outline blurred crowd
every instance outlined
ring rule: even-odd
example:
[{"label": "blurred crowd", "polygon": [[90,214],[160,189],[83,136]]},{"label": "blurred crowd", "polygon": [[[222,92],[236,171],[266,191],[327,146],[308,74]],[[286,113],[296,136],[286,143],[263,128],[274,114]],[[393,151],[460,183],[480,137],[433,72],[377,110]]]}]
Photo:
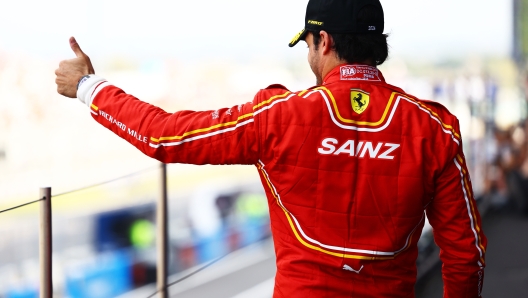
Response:
[{"label": "blurred crowd", "polygon": [[489,197],[491,205],[497,208],[512,208],[528,215],[528,120],[524,121],[505,130],[496,129],[494,134],[495,142],[493,145],[493,155],[486,172],[485,194]]},{"label": "blurred crowd", "polygon": [[397,70],[392,75],[396,78],[403,76],[402,84],[406,91],[425,99],[429,98],[444,105],[459,119],[461,131],[464,142],[464,150],[470,171],[475,195],[480,204],[498,209],[513,209],[528,214],[528,103],[528,76],[519,75],[518,69],[511,62],[505,61],[489,63],[469,59],[462,67],[437,67],[428,73],[422,70],[422,75],[408,74],[410,71],[397,65],[388,71]]}]

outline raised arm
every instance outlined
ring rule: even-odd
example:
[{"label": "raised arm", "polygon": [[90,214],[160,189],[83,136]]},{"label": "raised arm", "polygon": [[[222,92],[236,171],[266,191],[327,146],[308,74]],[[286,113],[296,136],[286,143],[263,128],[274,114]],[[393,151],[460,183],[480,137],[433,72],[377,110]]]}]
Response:
[{"label": "raised arm", "polygon": [[94,119],[133,145],[147,155],[167,163],[173,162],[199,164],[255,164],[258,159],[258,150],[257,133],[253,117],[253,106],[252,102],[230,108],[226,108],[213,111],[181,111],[174,113],[168,113],[157,107],[144,102],[125,92],[102,78],[94,75],[88,75],[94,73],[93,68],[87,55],[83,53],[75,39],[71,37],[70,44],[77,58],[62,61],[56,72],[57,77],[56,81],[58,93],[68,97],[77,97],[88,106]]}]

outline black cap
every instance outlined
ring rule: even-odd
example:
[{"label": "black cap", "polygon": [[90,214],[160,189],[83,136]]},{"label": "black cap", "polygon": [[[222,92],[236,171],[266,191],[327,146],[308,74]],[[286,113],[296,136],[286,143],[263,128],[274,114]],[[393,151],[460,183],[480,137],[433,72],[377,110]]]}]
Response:
[{"label": "black cap", "polygon": [[[318,31],[323,30],[329,33],[338,33],[342,34],[357,33],[375,33],[382,34],[384,29],[384,24],[383,9],[379,0],[309,0],[307,7],[305,19],[305,28],[294,37],[289,44],[290,47],[295,46],[299,41],[304,39],[309,31]],[[358,22],[358,12],[369,6],[373,9],[375,13],[362,17],[363,22]]]}]

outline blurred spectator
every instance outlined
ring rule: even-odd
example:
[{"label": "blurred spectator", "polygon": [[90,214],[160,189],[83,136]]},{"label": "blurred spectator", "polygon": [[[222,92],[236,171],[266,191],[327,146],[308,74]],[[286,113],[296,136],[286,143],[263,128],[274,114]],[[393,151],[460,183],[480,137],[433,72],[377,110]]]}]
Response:
[{"label": "blurred spectator", "polygon": [[225,227],[228,225],[229,219],[233,213],[233,208],[236,198],[237,194],[221,194],[217,196],[216,201],[216,205],[220,214],[220,216],[223,226]]},{"label": "blurred spectator", "polygon": [[518,153],[510,173],[511,187],[509,184],[512,198],[521,212],[528,215],[528,137],[528,120],[525,120],[524,123],[516,127],[512,132],[512,137],[514,145]]},{"label": "blurred spectator", "polygon": [[497,153],[495,161],[490,167],[490,184],[489,193],[491,196],[491,203],[496,207],[504,207],[509,203],[515,208],[522,212],[526,212],[528,207],[528,189],[527,185],[528,171],[522,170],[528,167],[526,140],[526,125],[513,127],[507,130],[496,130],[495,135],[497,146]]}]

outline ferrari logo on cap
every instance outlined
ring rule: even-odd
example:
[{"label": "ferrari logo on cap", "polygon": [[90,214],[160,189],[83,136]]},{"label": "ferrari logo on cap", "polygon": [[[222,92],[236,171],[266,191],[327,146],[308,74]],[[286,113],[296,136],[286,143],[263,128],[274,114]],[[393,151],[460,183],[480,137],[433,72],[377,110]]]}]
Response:
[{"label": "ferrari logo on cap", "polygon": [[352,108],[356,113],[360,114],[364,112],[367,108],[369,104],[370,100],[370,98],[369,94],[361,90],[352,89],[351,92],[351,100]]}]

